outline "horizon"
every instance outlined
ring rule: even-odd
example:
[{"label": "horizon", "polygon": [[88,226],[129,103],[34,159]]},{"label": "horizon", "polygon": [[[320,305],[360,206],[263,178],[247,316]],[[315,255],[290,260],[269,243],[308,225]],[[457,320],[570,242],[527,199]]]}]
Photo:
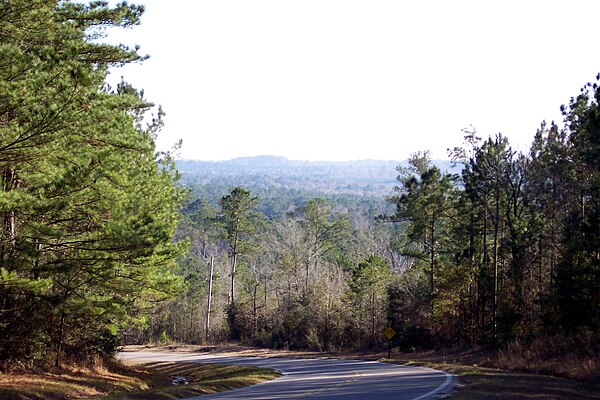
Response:
[{"label": "horizon", "polygon": [[[600,53],[588,50],[596,45],[595,25],[581,23],[581,15],[596,15],[600,10],[600,2],[572,2],[567,6],[557,1],[506,2],[490,4],[472,1],[420,3],[348,1],[338,0],[327,2],[312,0],[296,3],[271,0],[214,2],[139,0],[147,8],[140,25],[128,30],[109,30],[106,42],[140,45],[140,52],[151,57],[142,63],[110,70],[109,83],[123,79],[145,92],[147,98],[165,108],[165,126],[157,139],[157,148],[167,152],[182,138],[181,159],[218,160],[263,154],[281,154],[291,160],[321,160],[404,159],[416,151],[430,150],[433,159],[447,159],[447,149],[463,145],[464,129],[473,126],[482,137],[503,133],[515,150],[527,151],[542,121],[562,123],[560,108],[600,71]],[[565,48],[578,59],[555,56]],[[578,32],[576,41],[563,32]]]},{"label": "horizon", "polygon": [[[176,161],[189,161],[210,162],[214,163],[223,162],[227,162],[242,159],[273,158],[271,159],[283,159],[287,161],[317,163],[321,162],[336,163],[368,161],[381,162],[400,162],[407,161],[409,158],[401,159],[376,159],[372,158],[354,159],[333,160],[319,159],[295,159],[283,156],[272,154],[257,154],[259,155],[238,156],[225,159],[220,159],[216,160],[206,159],[179,158],[175,158]],[[450,161],[446,160],[436,159],[432,158],[432,161]]]}]

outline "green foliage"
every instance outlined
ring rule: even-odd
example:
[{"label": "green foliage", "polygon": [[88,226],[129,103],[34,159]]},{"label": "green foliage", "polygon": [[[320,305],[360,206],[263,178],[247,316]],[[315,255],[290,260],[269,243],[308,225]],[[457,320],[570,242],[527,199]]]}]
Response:
[{"label": "green foliage", "polygon": [[570,209],[565,222],[565,235],[563,241],[563,256],[557,266],[556,276],[557,284],[556,293],[559,310],[559,320],[569,331],[585,325],[595,329],[600,328],[600,311],[597,306],[600,295],[600,122],[600,73],[593,84],[588,83],[577,97],[571,99],[569,106],[562,108],[569,135],[569,149],[571,173],[575,178]]},{"label": "green foliage", "polygon": [[[33,359],[53,351],[58,364],[64,351],[80,355],[106,345],[119,327],[127,326],[130,317],[180,290],[180,279],[172,271],[176,257],[185,249],[172,241],[184,192],[173,184],[178,176],[170,156],[154,154],[154,137],[161,124],[161,111],[150,124],[144,124],[144,114],[153,107],[130,85],[122,82],[114,91],[104,83],[108,67],[141,60],[136,51],[123,46],[109,46],[93,41],[109,26],[128,26],[138,23],[142,8],[124,3],[111,8],[104,2],[89,3],[27,1],[13,0],[0,5],[0,51],[3,61],[0,65],[0,189],[0,259],[2,268],[0,282],[0,359]],[[34,343],[37,350],[29,350]]]},{"label": "green foliage", "polygon": [[396,213],[391,219],[396,222],[403,221],[409,221],[407,236],[409,240],[404,247],[403,253],[420,261],[424,265],[428,265],[431,305],[433,311],[436,295],[436,275],[447,266],[447,256],[450,251],[448,243],[452,220],[455,213],[455,196],[451,175],[442,173],[437,167],[432,165],[428,153],[417,153],[410,158],[408,168],[398,167],[400,173],[398,180],[401,185],[394,190],[400,193],[387,199],[396,205],[397,209]]},{"label": "green foliage", "polygon": [[248,251],[252,248],[252,243],[245,239],[251,235],[255,230],[255,226],[257,215],[253,210],[258,203],[258,197],[251,197],[250,192],[240,186],[232,189],[230,194],[222,197],[219,203],[221,207],[221,213],[218,217],[218,220],[225,229],[232,256]]},{"label": "green foliage", "polygon": [[391,271],[388,262],[377,255],[373,255],[358,264],[351,272],[350,287],[357,295],[379,293],[383,291],[391,275]]},{"label": "green foliage", "polygon": [[[235,303],[236,288],[235,288],[238,259],[238,255],[249,253],[256,249],[255,243],[251,239],[251,235],[256,228],[257,215],[253,210],[256,206],[258,202],[258,198],[251,196],[250,192],[240,186],[232,189],[230,194],[222,197],[219,203],[221,207],[221,213],[218,217],[219,221],[225,229],[229,246],[229,253],[231,261],[231,280],[230,303]],[[231,308],[231,312],[235,313],[235,308]]]},{"label": "green foliage", "polygon": [[[422,303],[428,296],[422,292],[424,278],[409,268],[403,275],[403,280],[413,276],[412,280],[388,289],[390,323],[404,336],[411,338],[406,343],[420,343],[418,337],[433,337],[438,343],[475,342],[495,344],[518,337],[524,338],[563,331],[575,331],[583,327],[597,329],[600,319],[597,304],[600,297],[600,266],[598,262],[600,251],[600,167],[600,138],[599,85],[587,84],[579,95],[563,108],[565,128],[544,124],[536,134],[529,156],[512,151],[506,136],[497,135],[482,142],[475,131],[465,131],[466,148],[453,150],[453,159],[464,166],[456,186],[451,189],[451,179],[444,185],[440,174],[430,168],[426,154],[419,154],[411,160],[409,168],[400,168],[398,195],[389,198],[398,206],[392,220],[408,222],[407,236],[400,241],[404,254],[429,267],[429,284],[436,305],[430,314],[423,312]],[[453,193],[446,201],[436,193]],[[413,331],[417,326],[422,332]]]},{"label": "green foliage", "polygon": [[397,333],[393,338],[393,344],[406,352],[415,348],[429,348],[432,344],[432,338],[431,321],[428,317],[430,308],[429,300],[428,277],[421,269],[411,268],[390,282],[387,288],[387,317],[388,323]]}]

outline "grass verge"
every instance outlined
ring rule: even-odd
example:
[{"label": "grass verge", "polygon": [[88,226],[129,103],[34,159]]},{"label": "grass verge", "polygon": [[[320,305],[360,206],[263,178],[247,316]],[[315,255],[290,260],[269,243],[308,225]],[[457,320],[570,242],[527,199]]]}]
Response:
[{"label": "grass verge", "polygon": [[493,369],[462,366],[448,366],[440,365],[436,368],[445,370],[458,376],[462,386],[458,387],[450,398],[454,400],[481,400],[485,399],[494,400],[532,400],[536,399],[555,400],[585,400],[600,399],[600,385],[586,384],[564,378]]},{"label": "grass verge", "polygon": [[[280,375],[273,370],[253,367],[211,364],[156,362],[131,366],[124,366],[117,364],[95,369],[70,367],[38,374],[23,373],[17,374],[0,374],[0,398],[8,400],[48,400],[94,398],[108,400],[151,399],[173,399],[211,393],[239,388],[276,378]],[[171,382],[176,375],[186,378],[188,384],[173,385]]]},{"label": "grass verge", "polygon": [[448,372],[458,377],[459,384],[449,398],[453,400],[541,400],[600,400],[600,384],[594,383],[586,383],[561,377],[480,366],[490,362],[485,352],[471,352],[452,354],[445,352],[424,352],[420,353],[408,353],[396,355],[391,362],[404,365],[413,365],[424,366]]}]

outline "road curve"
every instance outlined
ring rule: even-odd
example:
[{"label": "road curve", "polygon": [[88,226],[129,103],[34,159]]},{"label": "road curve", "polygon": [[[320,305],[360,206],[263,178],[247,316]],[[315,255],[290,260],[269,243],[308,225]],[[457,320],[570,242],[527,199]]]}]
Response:
[{"label": "road curve", "polygon": [[454,383],[452,376],[444,372],[422,367],[402,366],[371,361],[328,359],[304,359],[244,357],[234,357],[210,354],[142,352],[122,352],[118,356],[121,360],[191,362],[244,365],[270,368],[278,370],[283,374],[280,378],[260,384],[240,389],[195,397],[185,400],[242,399],[268,400],[281,399],[323,399],[332,400],[336,399],[353,400],[361,399],[378,400],[425,400],[436,399],[452,390]]}]

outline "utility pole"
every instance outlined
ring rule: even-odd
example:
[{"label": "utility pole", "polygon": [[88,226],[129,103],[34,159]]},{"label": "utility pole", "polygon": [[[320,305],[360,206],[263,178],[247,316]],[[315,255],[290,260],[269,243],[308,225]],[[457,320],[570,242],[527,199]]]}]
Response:
[{"label": "utility pole", "polygon": [[211,256],[210,259],[209,283],[208,293],[207,308],[205,330],[205,342],[208,343],[209,338],[210,316],[211,309],[212,291],[213,272],[214,268],[214,256]]}]

